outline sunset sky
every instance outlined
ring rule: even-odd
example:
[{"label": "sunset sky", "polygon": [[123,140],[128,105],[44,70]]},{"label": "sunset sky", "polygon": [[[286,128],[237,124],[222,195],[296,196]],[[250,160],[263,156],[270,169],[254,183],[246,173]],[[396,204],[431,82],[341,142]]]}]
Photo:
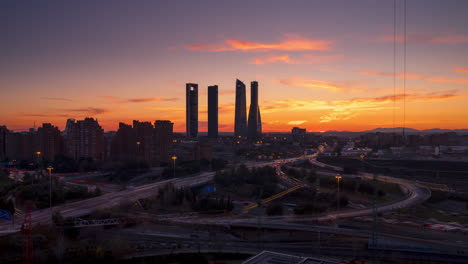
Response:
[{"label": "sunset sky", "polygon": [[468,0],[407,0],[407,68],[406,97],[403,90],[403,0],[397,0],[396,87],[394,92],[393,73],[394,0],[323,0],[285,1],[265,0],[231,1],[213,0],[167,1],[20,1],[2,1],[0,12],[0,125],[7,125],[9,129],[25,129],[48,121],[63,129],[67,118],[96,117],[105,130],[115,130],[120,122],[170,120],[175,123],[175,131],[185,132],[185,82],[199,83],[199,109],[200,131],[206,131],[207,111],[207,86],[217,84],[219,88],[219,115],[220,131],[233,131],[235,78],[245,81],[250,96],[250,81],[259,81],[259,99],[264,131],[288,131],[294,126],[306,127],[308,131],[342,130],[359,131],[381,127],[390,127],[397,126],[403,126],[403,97],[406,101],[406,126],[418,129],[439,128],[468,128]]}]

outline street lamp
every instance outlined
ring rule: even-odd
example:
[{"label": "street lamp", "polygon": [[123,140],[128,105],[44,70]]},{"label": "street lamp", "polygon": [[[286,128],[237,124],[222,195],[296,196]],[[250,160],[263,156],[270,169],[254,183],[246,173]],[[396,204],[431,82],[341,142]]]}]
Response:
[{"label": "street lamp", "polygon": [[342,176],[341,175],[338,175],[334,177],[337,179],[337,211],[339,211],[339,204],[340,200],[339,202],[340,194],[340,181],[342,178]]},{"label": "street lamp", "polygon": [[42,152],[38,151],[35,153],[37,156],[37,163],[40,170],[40,157],[41,153]]},{"label": "street lamp", "polygon": [[137,148],[136,160],[137,164],[137,173],[141,172],[140,171],[140,165],[139,163],[140,159],[139,155],[140,157],[140,146],[141,142],[139,141],[136,142]]},{"label": "street lamp", "polygon": [[141,142],[139,141],[136,142],[137,148],[137,153],[136,157],[137,155],[137,161],[139,158],[140,150],[140,146]]},{"label": "street lamp", "polygon": [[51,174],[53,169],[55,169],[51,166],[49,166],[47,167],[49,178],[49,199],[50,209],[51,223],[53,223],[53,219],[52,206],[52,176]]},{"label": "street lamp", "polygon": [[175,166],[177,158],[175,155],[171,157],[171,158],[173,162],[173,176],[175,179],[176,171]]}]

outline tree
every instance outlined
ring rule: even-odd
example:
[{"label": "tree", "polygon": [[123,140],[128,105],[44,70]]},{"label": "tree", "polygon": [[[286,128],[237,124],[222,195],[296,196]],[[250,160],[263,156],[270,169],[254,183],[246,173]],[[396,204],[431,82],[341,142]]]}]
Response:
[{"label": "tree", "polygon": [[65,220],[62,215],[60,211],[56,210],[58,211],[54,211],[52,216],[52,220],[55,225],[61,225],[65,223]]},{"label": "tree", "polygon": [[0,209],[9,211],[12,214],[14,214],[15,210],[15,208],[12,200],[0,199]]},{"label": "tree", "polygon": [[55,158],[53,163],[54,171],[57,172],[63,173],[76,172],[78,169],[77,163],[71,158],[67,156],[63,155],[57,155]]},{"label": "tree", "polygon": [[361,193],[370,194],[368,195],[373,194],[374,190],[374,187],[369,183],[364,181],[362,182],[361,182],[358,188],[358,191]]},{"label": "tree", "polygon": [[343,168],[343,172],[346,174],[357,174],[358,171],[357,168],[349,166],[344,166]]},{"label": "tree", "polygon": [[343,195],[340,195],[339,201],[340,207],[340,208],[344,208],[345,207],[349,204],[349,200],[347,196]]},{"label": "tree", "polygon": [[220,158],[215,158],[211,160],[212,170],[216,171],[224,169],[228,163],[228,161],[224,159]]},{"label": "tree", "polygon": [[283,207],[281,203],[269,203],[266,210],[266,214],[270,216],[277,215],[283,215]]},{"label": "tree", "polygon": [[98,187],[97,186],[94,192],[94,195],[97,196],[103,195],[102,194],[102,190]]},{"label": "tree", "polygon": [[294,210],[294,213],[299,215],[306,214],[318,214],[323,212],[327,210],[327,205],[317,203],[313,203],[307,202],[308,203],[303,203],[298,205]]},{"label": "tree", "polygon": [[208,159],[204,158],[200,160],[200,169],[203,170],[208,170],[210,166],[210,161]]}]

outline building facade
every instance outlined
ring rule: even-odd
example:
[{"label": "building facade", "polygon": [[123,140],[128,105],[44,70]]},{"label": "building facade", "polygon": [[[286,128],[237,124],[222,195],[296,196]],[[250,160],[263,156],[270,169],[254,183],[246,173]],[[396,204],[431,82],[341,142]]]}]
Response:
[{"label": "building facade", "polygon": [[8,131],[7,127],[5,126],[0,126],[0,161],[4,161],[6,158],[6,138]]},{"label": "building facade", "polygon": [[9,131],[6,135],[6,142],[5,146],[6,152],[6,158],[10,160],[15,160],[19,161],[22,160],[38,162],[40,157],[39,158],[36,154],[39,150],[36,138],[36,132],[33,128],[28,131],[20,132],[13,132]]},{"label": "building facade", "polygon": [[156,158],[156,162],[158,166],[162,163],[170,161],[170,159],[172,152],[172,145],[174,136],[173,135],[173,125],[174,125],[171,121],[165,120],[156,120],[154,125],[155,127],[155,138]]},{"label": "building facade", "polygon": [[251,99],[248,120],[248,138],[254,140],[258,139],[262,137],[262,130],[261,119],[260,110],[258,102],[258,83],[257,81],[253,81],[252,83],[251,81]]},{"label": "building facade", "polygon": [[299,142],[297,143],[303,144],[305,140],[306,133],[306,129],[305,128],[293,127],[291,131],[292,138],[294,142]]},{"label": "building facade", "polygon": [[53,161],[57,155],[63,154],[64,143],[64,139],[59,128],[49,123],[44,123],[42,126],[38,128],[36,136],[37,143],[38,147],[38,151],[41,152],[41,157],[45,160],[49,161]]},{"label": "building facade", "polygon": [[132,126],[124,123],[119,123],[119,127],[115,135],[112,137],[111,144],[110,156],[112,160],[117,161],[131,161],[136,159],[135,151],[136,147],[135,143],[136,141],[134,135]]},{"label": "building facade", "polygon": [[237,137],[246,137],[247,135],[247,125],[246,102],[246,88],[245,84],[241,81],[237,79],[236,80],[236,89],[235,108],[234,135]]},{"label": "building facade", "polygon": [[141,122],[135,119],[133,122],[134,142],[129,142],[134,145],[136,150],[135,155],[136,160],[145,162],[149,164],[153,164],[155,160],[155,156],[156,152],[154,146],[154,128],[151,122]]},{"label": "building facade", "polygon": [[213,138],[217,138],[218,136],[218,88],[217,84],[212,86],[208,86],[208,137]]},{"label": "building facade", "polygon": [[65,139],[65,146],[67,155],[72,158],[76,160],[83,158],[91,158],[96,161],[103,161],[105,154],[105,147],[104,132],[98,121],[92,118],[85,118],[84,120],[74,121],[66,124],[71,128],[67,132]]},{"label": "building facade", "polygon": [[186,133],[187,137],[194,138],[198,137],[198,84],[191,83],[187,83],[186,86]]}]

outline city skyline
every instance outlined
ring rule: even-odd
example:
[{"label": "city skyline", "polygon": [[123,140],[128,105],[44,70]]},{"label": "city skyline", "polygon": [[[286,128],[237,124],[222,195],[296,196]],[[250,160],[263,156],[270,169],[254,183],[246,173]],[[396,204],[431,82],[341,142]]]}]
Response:
[{"label": "city skyline", "polygon": [[0,137],[0,262],[29,264],[54,263],[236,263],[241,264],[362,263],[467,263],[468,250],[468,4],[468,0],[223,0],[137,0],[25,1],[0,1],[0,36]]},{"label": "city skyline", "polygon": [[[170,3],[146,2],[131,6],[96,3],[90,8],[87,3],[57,4],[46,7],[32,4],[3,3],[2,14],[10,23],[0,26],[0,30],[10,41],[0,49],[0,54],[5,58],[0,65],[0,86],[2,90],[0,121],[11,129],[26,129],[40,123],[53,123],[63,130],[67,118],[96,117],[106,131],[116,130],[120,121],[165,119],[173,121],[175,131],[185,131],[184,98],[181,89],[185,83],[195,79],[201,88],[216,83],[219,88],[219,132],[232,132],[234,127],[235,89],[233,84],[236,77],[242,80],[258,80],[264,88],[261,101],[264,132],[285,132],[297,124],[311,131],[340,130],[361,131],[378,127],[392,127],[395,111],[395,127],[403,126],[403,100],[407,100],[405,126],[419,129],[440,128],[458,129],[467,127],[468,111],[465,101],[468,94],[468,30],[464,26],[468,21],[465,12],[468,2],[408,1],[406,95],[403,97],[403,43],[402,2],[397,0],[396,63],[396,86],[393,90],[393,1],[336,1],[299,1],[295,4],[274,1],[249,3],[249,9],[240,9],[240,4],[208,1],[199,5]],[[207,91],[199,93],[199,131],[207,131]],[[218,23],[213,23],[208,14],[215,14]],[[268,2],[269,14],[260,12]],[[187,24],[195,23],[186,31]],[[79,10],[68,17],[72,10]],[[229,15],[236,10],[236,17]]]}]

